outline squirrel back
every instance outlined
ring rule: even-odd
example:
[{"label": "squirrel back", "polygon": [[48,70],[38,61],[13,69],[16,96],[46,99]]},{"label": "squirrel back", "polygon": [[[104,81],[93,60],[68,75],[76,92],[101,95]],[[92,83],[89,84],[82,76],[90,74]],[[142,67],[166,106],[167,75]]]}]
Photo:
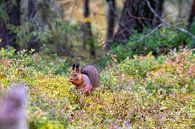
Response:
[{"label": "squirrel back", "polygon": [[81,68],[81,73],[87,75],[89,79],[92,86],[92,88],[94,88],[98,86],[99,84],[100,77],[99,72],[99,71],[96,65],[92,64],[89,64]]},{"label": "squirrel back", "polygon": [[99,85],[99,72],[97,66],[96,66],[93,64],[89,64],[85,66],[80,69],[79,66],[79,64],[73,64],[72,68],[72,72],[70,78],[70,82],[75,85],[77,89],[81,89],[81,88],[92,91],[91,90]]}]

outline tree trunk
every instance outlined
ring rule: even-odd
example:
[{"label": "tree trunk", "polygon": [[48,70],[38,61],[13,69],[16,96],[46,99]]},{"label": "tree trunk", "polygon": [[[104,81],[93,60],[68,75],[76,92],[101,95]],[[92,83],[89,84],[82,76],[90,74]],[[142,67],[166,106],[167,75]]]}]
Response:
[{"label": "tree trunk", "polygon": [[[84,50],[86,50],[86,46],[88,45],[90,50],[89,51],[91,57],[95,57],[96,55],[95,44],[93,35],[90,21],[88,21],[82,24],[81,25],[81,30],[83,33],[83,46]],[[85,0],[84,2],[83,11],[84,9],[83,14],[86,19],[87,18],[90,16],[89,0]]]},{"label": "tree trunk", "polygon": [[183,6],[183,0],[178,0],[178,18],[182,18],[182,14]]},{"label": "tree trunk", "polygon": [[[157,0],[154,2],[154,6],[152,6],[154,10],[155,8],[155,12],[160,16],[162,15],[163,8],[163,4],[164,0]],[[152,28],[153,26],[153,28],[157,26],[161,23],[158,17],[154,15],[152,19],[153,19]]]},{"label": "tree trunk", "polygon": [[[122,42],[128,40],[128,39],[132,32],[132,30],[137,30],[138,32],[142,32],[144,28],[145,27],[147,26],[154,27],[160,24],[160,20],[155,16],[149,7],[146,1],[146,0],[126,0],[124,4],[124,5],[119,23],[119,27],[117,32],[114,36],[114,41],[117,42]],[[149,1],[151,6],[156,12],[160,17],[161,15],[161,14],[163,6],[163,0],[148,0]]]},{"label": "tree trunk", "polygon": [[[30,23],[29,29],[30,33],[36,30],[36,27],[33,19],[35,18],[36,14],[36,4],[37,0],[28,0],[28,19]],[[37,37],[35,36],[33,36],[28,42],[28,50],[34,49],[36,53],[37,52],[39,51],[39,42]]]},{"label": "tree trunk", "polygon": [[89,4],[89,0],[84,0],[84,4],[83,11],[84,9],[83,13],[84,17],[89,17],[90,13]]},{"label": "tree trunk", "polygon": [[114,29],[115,21],[115,16],[116,18],[115,14],[116,8],[116,4],[115,0],[107,0],[107,7],[108,5],[107,14],[107,25],[106,40],[106,47],[109,47],[111,42],[112,42],[113,38]]},{"label": "tree trunk", "polygon": [[189,22],[189,25],[193,24],[192,23],[195,19],[194,20],[195,12],[195,0],[193,0],[192,7],[191,5],[191,10],[188,22]]},{"label": "tree trunk", "polygon": [[0,33],[1,31],[0,36],[1,41],[0,43],[0,47],[4,47],[10,45],[8,46],[13,46],[14,48],[19,49],[17,44],[16,43],[16,34],[12,32],[11,31],[8,27],[9,23],[10,25],[19,26],[20,24],[20,0],[16,0],[16,2],[14,5],[12,0],[7,0],[2,2],[3,10],[4,12],[7,16],[6,20],[4,19],[0,19]]}]

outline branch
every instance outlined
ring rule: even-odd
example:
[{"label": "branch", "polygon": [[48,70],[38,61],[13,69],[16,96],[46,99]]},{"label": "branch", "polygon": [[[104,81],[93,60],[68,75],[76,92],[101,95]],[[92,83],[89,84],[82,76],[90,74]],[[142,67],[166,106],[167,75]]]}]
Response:
[{"label": "branch", "polygon": [[148,0],[144,0],[146,1],[148,6],[151,11],[152,13],[153,11],[153,13],[163,24],[168,26],[169,28],[173,28],[187,34],[193,38],[194,39],[195,39],[195,35],[189,31],[181,27],[176,26],[171,24],[166,21],[156,13],[154,9],[152,7],[149,1]]},{"label": "branch", "polygon": [[157,26],[148,33],[141,38],[134,42],[140,42],[152,34],[157,30],[165,24],[160,24]]},{"label": "branch", "polygon": [[163,23],[167,23],[162,17],[158,15],[154,9],[152,7],[149,1],[147,0],[145,0],[150,10],[155,16],[156,17]]},{"label": "branch", "polygon": [[168,27],[171,28],[175,29],[187,34],[193,38],[194,39],[195,39],[195,35],[189,31],[181,27],[180,27],[173,25],[169,24]]}]

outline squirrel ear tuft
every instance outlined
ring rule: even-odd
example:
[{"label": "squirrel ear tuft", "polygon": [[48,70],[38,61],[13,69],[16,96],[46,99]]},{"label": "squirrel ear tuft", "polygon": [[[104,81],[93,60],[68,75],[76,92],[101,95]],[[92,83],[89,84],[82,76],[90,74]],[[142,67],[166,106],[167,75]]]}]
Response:
[{"label": "squirrel ear tuft", "polygon": [[76,65],[77,64],[73,64],[72,66],[72,70],[74,70]]},{"label": "squirrel ear tuft", "polygon": [[76,71],[79,72],[80,71],[79,66],[79,64],[76,64],[75,67],[76,67]]}]

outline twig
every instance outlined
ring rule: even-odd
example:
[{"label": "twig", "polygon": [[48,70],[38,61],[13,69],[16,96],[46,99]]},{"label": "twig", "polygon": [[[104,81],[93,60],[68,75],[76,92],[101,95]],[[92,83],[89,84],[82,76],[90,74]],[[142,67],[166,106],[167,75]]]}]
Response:
[{"label": "twig", "polygon": [[157,26],[148,33],[141,38],[134,42],[140,42],[152,34],[157,30],[165,24],[160,24]]},{"label": "twig", "polygon": [[159,20],[163,23],[167,23],[162,17],[158,15],[154,9],[152,7],[149,1],[147,0],[145,0],[150,10],[155,16],[155,17],[159,18]]},{"label": "twig", "polygon": [[181,27],[180,27],[173,25],[169,24],[168,27],[171,28],[178,30],[189,35],[194,39],[195,39],[195,35],[190,32],[187,30]]},{"label": "twig", "polygon": [[176,26],[171,24],[166,21],[156,13],[154,9],[152,7],[149,1],[148,0],[144,0],[146,1],[148,6],[151,11],[152,13],[153,11],[153,13],[163,24],[168,26],[169,28],[173,28],[180,31],[189,35],[194,39],[195,39],[195,35],[190,32],[187,30],[181,27]]}]

